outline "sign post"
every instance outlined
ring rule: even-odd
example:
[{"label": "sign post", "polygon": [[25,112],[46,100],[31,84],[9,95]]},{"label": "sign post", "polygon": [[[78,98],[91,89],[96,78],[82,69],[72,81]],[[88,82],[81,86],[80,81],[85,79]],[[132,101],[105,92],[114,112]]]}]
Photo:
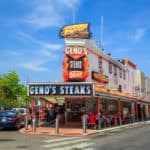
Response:
[{"label": "sign post", "polygon": [[86,133],[87,131],[87,130],[86,117],[83,115],[82,121],[83,125],[83,133]]},{"label": "sign post", "polygon": [[55,134],[59,134],[59,116],[57,114],[55,121]]},{"label": "sign post", "polygon": [[25,129],[28,130],[28,112],[25,116]]}]

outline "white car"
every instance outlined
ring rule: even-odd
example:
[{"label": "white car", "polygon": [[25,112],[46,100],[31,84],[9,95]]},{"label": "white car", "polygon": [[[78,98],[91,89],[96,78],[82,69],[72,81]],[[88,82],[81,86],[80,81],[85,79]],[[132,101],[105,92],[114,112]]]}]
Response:
[{"label": "white car", "polygon": [[29,119],[28,117],[29,121],[31,119],[31,115],[29,109],[27,108],[12,108],[13,111],[18,111],[25,117],[27,113],[28,115]]}]

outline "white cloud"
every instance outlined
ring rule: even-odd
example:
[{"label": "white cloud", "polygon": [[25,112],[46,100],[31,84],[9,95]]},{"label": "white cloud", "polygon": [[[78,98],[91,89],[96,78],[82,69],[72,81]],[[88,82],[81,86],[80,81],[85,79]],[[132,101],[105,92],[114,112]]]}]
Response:
[{"label": "white cloud", "polygon": [[21,67],[25,68],[29,70],[36,71],[48,71],[48,68],[44,66],[46,64],[52,61],[59,59],[59,54],[56,52],[59,50],[63,50],[63,45],[59,44],[49,43],[39,40],[28,34],[23,32],[17,32],[16,38],[25,42],[29,43],[35,47],[33,50],[33,47],[30,51],[30,48],[27,50],[24,49],[24,55],[21,57],[20,57],[18,65]]},{"label": "white cloud", "polygon": [[39,40],[26,33],[22,32],[17,32],[16,38],[20,40],[32,42],[32,43],[36,44],[42,48],[44,48],[52,50],[57,50],[62,49],[63,45],[59,44],[49,43]]},{"label": "white cloud", "polygon": [[59,56],[53,53],[51,53],[51,51],[47,49],[42,49],[37,51],[36,50],[35,54],[41,57],[45,57],[42,59],[47,59],[45,58],[52,60],[56,60],[58,57]]},{"label": "white cloud", "polygon": [[25,50],[27,49],[21,49],[16,50],[3,50],[1,53],[1,57],[2,55],[4,60],[6,59],[8,61],[4,61],[4,66],[5,65],[12,67],[12,64],[14,67],[14,63],[16,67],[23,68],[33,71],[40,72],[44,72],[49,70],[49,69],[46,65],[51,62],[52,63],[54,61],[59,59],[59,57],[54,51],[52,54],[51,50],[47,49],[37,49],[30,51]]},{"label": "white cloud", "polygon": [[79,0],[44,0],[37,0],[39,1],[32,0],[34,1],[30,1],[31,6],[32,10],[25,16],[24,21],[29,24],[33,25],[35,28],[39,28],[52,27],[59,26],[63,24],[64,24],[65,20],[66,17],[68,16],[66,12],[67,12],[74,7],[76,8],[82,2]]},{"label": "white cloud", "polygon": [[128,52],[129,51],[131,50],[128,48],[119,48],[119,52],[124,53]]},{"label": "white cloud", "polygon": [[5,56],[8,57],[6,56],[11,57],[9,56],[14,57],[20,57],[24,54],[23,53],[14,49],[10,50],[3,50],[1,51],[1,55],[5,57]]},{"label": "white cloud", "polygon": [[131,34],[131,38],[134,43],[139,43],[137,42],[141,41],[144,36],[145,32],[145,29],[141,28],[139,28],[139,30],[138,28],[132,36]]},{"label": "white cloud", "polygon": [[36,64],[29,63],[25,63],[25,64],[20,65],[25,68],[30,70],[35,71],[43,72],[48,71],[48,68],[40,66]]},{"label": "white cloud", "polygon": [[74,6],[74,8],[78,6],[81,2],[80,0],[60,0],[59,2],[66,6],[67,7],[72,9]]},{"label": "white cloud", "polygon": [[28,59],[24,60],[26,59],[22,60],[22,62],[20,62],[19,66],[27,69],[32,71],[36,71],[43,72],[48,71],[48,68],[44,66],[49,60],[47,59],[42,59],[39,57],[35,58],[37,57],[32,57],[30,58],[27,60]]}]

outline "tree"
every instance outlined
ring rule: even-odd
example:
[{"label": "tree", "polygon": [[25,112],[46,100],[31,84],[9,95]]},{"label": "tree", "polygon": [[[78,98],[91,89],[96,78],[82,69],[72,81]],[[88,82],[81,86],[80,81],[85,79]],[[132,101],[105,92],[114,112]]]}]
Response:
[{"label": "tree", "polygon": [[25,105],[27,101],[28,97],[27,98],[27,93],[26,86],[22,84],[19,84],[19,77],[15,71],[11,71],[6,74],[4,75],[1,74],[0,77],[0,106],[5,108],[8,109],[12,108],[13,107],[18,107],[20,105]]}]

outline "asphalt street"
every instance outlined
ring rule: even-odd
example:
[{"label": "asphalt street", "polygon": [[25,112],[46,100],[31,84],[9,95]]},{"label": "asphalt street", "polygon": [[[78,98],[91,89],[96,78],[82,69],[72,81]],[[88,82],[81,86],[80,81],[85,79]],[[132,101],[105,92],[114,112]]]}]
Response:
[{"label": "asphalt street", "polygon": [[0,130],[0,150],[143,150],[149,150],[150,148],[149,144],[150,134],[150,124],[134,127],[129,127],[121,129],[116,129],[111,131],[107,131],[95,134],[89,136],[77,137],[61,137],[46,135],[24,135],[15,130]]},{"label": "asphalt street", "polygon": [[98,133],[100,134],[90,136],[91,140],[93,140],[94,144],[95,144],[94,149],[95,150],[150,150],[149,141],[150,143],[150,125],[148,124],[146,125],[144,125],[136,127],[128,127],[124,129],[116,129],[116,130],[103,133]]}]

